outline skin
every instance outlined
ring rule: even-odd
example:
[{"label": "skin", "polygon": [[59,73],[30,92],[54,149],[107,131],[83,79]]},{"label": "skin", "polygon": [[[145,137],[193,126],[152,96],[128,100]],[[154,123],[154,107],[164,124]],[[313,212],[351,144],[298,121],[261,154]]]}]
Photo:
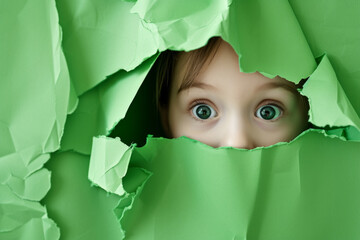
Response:
[{"label": "skin", "polygon": [[[179,91],[184,74],[185,57],[187,53],[182,54],[175,68],[174,78],[171,84],[169,104],[166,109],[161,110],[164,126],[169,136],[174,137],[186,136],[214,147],[230,146],[235,148],[252,149],[258,147],[272,145],[276,143],[290,141],[307,128],[308,117],[306,100],[297,92],[295,84],[279,77],[271,79],[264,76],[257,72],[253,73],[246,73],[240,72],[239,67],[238,55],[228,43],[222,41],[214,57],[210,63],[205,65],[191,87]],[[261,113],[264,108],[276,113],[272,119],[264,119]],[[199,112],[205,115],[206,119],[199,118]],[[200,112],[201,108],[207,111]]]}]

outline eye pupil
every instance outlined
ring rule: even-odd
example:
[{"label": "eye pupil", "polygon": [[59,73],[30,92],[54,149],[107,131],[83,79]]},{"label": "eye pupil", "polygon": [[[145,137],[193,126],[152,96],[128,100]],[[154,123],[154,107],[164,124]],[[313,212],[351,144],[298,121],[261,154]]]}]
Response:
[{"label": "eye pupil", "polygon": [[273,107],[269,106],[266,106],[261,109],[260,114],[263,119],[268,120],[273,119],[276,113],[275,109]]},{"label": "eye pupil", "polygon": [[210,107],[209,107],[205,105],[203,105],[199,106],[196,110],[196,115],[201,119],[208,119],[211,115],[211,111]]}]

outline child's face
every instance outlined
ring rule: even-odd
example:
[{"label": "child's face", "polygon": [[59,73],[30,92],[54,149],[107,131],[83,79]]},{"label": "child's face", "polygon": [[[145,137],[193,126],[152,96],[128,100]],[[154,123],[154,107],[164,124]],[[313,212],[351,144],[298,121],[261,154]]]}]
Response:
[{"label": "child's face", "polygon": [[163,113],[170,137],[186,136],[214,147],[229,146],[248,149],[263,146],[268,146],[279,142],[290,141],[306,128],[308,119],[307,112],[307,105],[297,91],[294,84],[279,77],[270,79],[258,73],[243,73],[239,71],[238,56],[229,44],[222,41],[217,52],[210,64],[205,66],[190,88],[179,90],[181,85],[184,73],[184,53],[180,57],[175,69],[174,79],[171,85],[168,108]]}]

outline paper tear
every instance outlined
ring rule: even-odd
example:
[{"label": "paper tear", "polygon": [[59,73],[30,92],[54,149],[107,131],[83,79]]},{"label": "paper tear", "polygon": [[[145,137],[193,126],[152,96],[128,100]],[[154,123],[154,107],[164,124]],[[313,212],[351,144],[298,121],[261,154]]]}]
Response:
[{"label": "paper tear", "polygon": [[[239,236],[258,237],[264,235],[268,236],[274,234],[288,238],[294,234],[298,237],[317,234],[320,228],[312,228],[313,223],[319,226],[337,226],[343,223],[344,219],[360,220],[357,213],[360,194],[355,185],[359,170],[358,166],[359,143],[345,142],[331,136],[326,136],[324,130],[309,130],[290,143],[250,151],[228,148],[214,148],[187,138],[169,139],[149,137],[146,145],[140,148],[135,148],[128,169],[128,173],[134,169],[142,168],[153,173],[144,186],[137,188],[139,195],[125,194],[115,210],[124,232],[133,239],[165,239],[181,236],[180,239],[203,238],[210,239],[214,236],[224,239],[231,239],[230,232]],[[357,228],[353,225],[345,225],[346,230],[357,235]],[[341,236],[342,232],[330,231],[332,236]],[[292,226],[302,226],[306,231],[296,229]],[[103,158],[92,158],[92,160],[103,162]],[[330,217],[334,214],[339,217],[335,220]],[[333,178],[334,173],[342,177]],[[349,188],[349,183],[354,183],[354,186]],[[314,209],[319,213],[314,217]],[[107,157],[114,154],[113,149]],[[124,189],[128,183],[123,181]],[[261,225],[261,235],[258,230]],[[328,208],[334,209],[329,213]]]},{"label": "paper tear", "polygon": [[310,108],[309,113],[310,116],[309,121],[319,127],[340,127],[353,126],[360,130],[360,119],[350,102],[339,82],[328,58],[325,54],[321,60],[318,67],[305,83],[301,92],[305,96],[309,99]]},{"label": "paper tear", "polygon": [[155,55],[131,72],[120,71],[111,77],[96,88],[88,92],[80,97],[80,102],[78,108],[73,114],[68,117],[66,125],[66,130],[62,139],[61,147],[63,151],[71,149],[84,154],[90,154],[91,150],[92,137],[95,136],[108,134],[121,119],[124,118],[127,111],[140,86],[144,80],[154,63],[158,55]]},{"label": "paper tear", "polygon": [[129,147],[121,142],[120,139],[114,139],[102,137],[100,138],[94,138],[93,143],[93,147],[91,155],[88,178],[95,184],[100,186],[105,189],[109,192],[114,193],[120,196],[126,193],[123,187],[122,178],[125,176],[131,156],[133,150],[133,146]]},{"label": "paper tear", "polygon": [[[241,57],[242,71],[248,71],[252,68],[265,71],[274,72],[286,77],[286,74],[293,76],[294,81],[302,78],[297,77],[307,73],[313,64],[310,55],[309,59],[300,53],[304,52],[309,53],[309,49],[313,50],[314,54],[325,51],[332,51],[332,56],[341,57],[341,63],[337,63],[339,67],[335,69],[339,70],[343,70],[336,73],[341,75],[341,83],[347,83],[347,89],[354,90],[347,92],[353,101],[352,104],[357,111],[360,101],[356,101],[358,92],[357,75],[356,63],[358,62],[356,57],[349,57],[349,55],[358,56],[358,48],[350,46],[357,46],[356,42],[353,37],[358,32],[358,28],[355,24],[351,26],[344,28],[344,22],[354,16],[358,15],[356,8],[343,8],[334,1],[314,5],[312,1],[304,1],[300,4],[310,6],[309,11],[297,11],[300,13],[305,12],[312,13],[311,19],[306,15],[298,18],[304,22],[301,22],[307,39],[310,44],[310,48],[299,47],[297,39],[304,39],[299,31],[279,31],[281,36],[278,43],[274,45],[270,45],[271,50],[276,50],[276,54],[285,61],[279,63],[272,58],[270,54],[260,55],[267,52],[261,49],[270,40],[255,35],[255,40],[259,41],[263,38],[264,42],[253,42],[255,51],[249,50],[251,45],[238,43],[238,36],[248,36],[259,28],[254,27],[258,20],[256,14],[264,15],[266,12],[270,12],[272,17],[278,17],[282,21],[278,24],[272,24],[275,29],[271,34],[277,35],[276,30],[281,29],[282,22],[291,29],[299,29],[285,20],[294,19],[293,15],[289,18],[283,15],[285,11],[279,10],[276,6],[283,3],[287,6],[288,1],[273,3],[266,3],[266,1],[258,1],[250,2],[242,1],[237,1],[236,4],[254,4],[256,11],[248,11],[247,7],[236,9],[233,5],[234,13],[239,9],[243,9],[245,14],[239,14],[240,17],[244,17],[244,21],[239,20],[235,14],[228,14],[228,8],[221,13],[216,13],[214,18],[209,17],[210,14],[201,7],[199,12],[204,10],[203,15],[190,12],[195,8],[190,4],[186,10],[189,11],[188,18],[171,21],[165,19],[163,24],[158,25],[154,24],[150,25],[152,21],[146,20],[143,21],[134,14],[129,14],[129,9],[135,4],[122,1],[113,1],[112,5],[98,2],[78,3],[70,1],[58,1],[56,3],[59,7],[60,17],[60,21],[65,29],[63,45],[67,52],[67,57],[73,61],[68,62],[72,69],[72,78],[79,90],[78,94],[83,94],[104,80],[109,75],[115,72],[119,69],[125,69],[130,70],[134,68],[150,56],[154,55],[158,48],[164,51],[166,48],[183,49],[188,49],[188,50],[202,46],[206,43],[208,37],[215,33],[222,32],[233,45],[238,47],[238,52]],[[45,5],[35,5],[36,1],[14,1],[7,6],[6,11],[2,11],[4,19],[1,29],[8,34],[3,35],[5,42],[9,43],[3,50],[5,54],[1,54],[4,63],[9,62],[17,64],[6,64],[1,76],[4,76],[6,86],[5,88],[0,88],[1,94],[10,104],[5,104],[2,113],[17,112],[2,122],[8,122],[13,125],[4,124],[13,130],[14,136],[9,129],[5,130],[0,142],[8,144],[2,147],[0,152],[4,152],[0,159],[0,172],[5,174],[0,176],[1,179],[9,174],[21,174],[18,176],[32,176],[30,172],[37,170],[48,157],[39,157],[43,152],[41,146],[49,146],[48,151],[55,151],[57,148],[55,139],[61,137],[64,121],[58,121],[58,131],[54,132],[55,128],[52,121],[47,121],[41,104],[31,102],[39,96],[35,93],[28,98],[24,95],[18,98],[22,101],[9,100],[4,92],[18,91],[21,83],[30,82],[32,87],[37,86],[40,78],[36,78],[36,81],[27,81],[35,76],[31,74],[27,75],[27,69],[31,73],[37,72],[41,69],[41,76],[45,76],[45,69],[51,69],[53,77],[49,77],[45,83],[52,82],[59,83],[59,78],[56,77],[60,66],[56,63],[59,52],[61,53],[58,21],[59,19],[56,14],[55,2]],[[353,155],[349,154],[349,158],[341,159],[343,164],[338,166],[337,172],[334,172],[334,176],[338,177],[338,171],[342,171],[347,172],[343,176],[339,175],[338,183],[331,178],[317,179],[321,182],[314,181],[309,181],[304,183],[304,190],[315,186],[312,195],[314,199],[309,198],[301,199],[308,203],[315,203],[307,206],[312,207],[310,217],[306,217],[306,211],[299,213],[295,211],[295,215],[300,215],[300,224],[293,223],[291,218],[285,218],[284,224],[281,225],[280,231],[286,229],[290,231],[288,237],[283,235],[279,239],[289,239],[295,236],[301,239],[308,239],[311,234],[318,228],[323,229],[330,229],[333,231],[323,231],[318,235],[329,234],[329,238],[345,238],[342,234],[346,233],[353,237],[359,235],[355,227],[360,220],[346,217],[357,211],[356,205],[352,208],[345,206],[345,211],[340,213],[335,220],[333,215],[329,215],[328,209],[332,209],[331,214],[338,210],[342,206],[330,203],[338,196],[333,196],[335,190],[344,179],[348,179],[356,183],[358,174],[354,169],[346,169],[346,165]],[[59,232],[54,223],[44,215],[42,218],[33,218],[20,227],[21,230],[12,232],[13,233],[0,231],[0,238],[9,239],[16,239],[27,238],[41,239],[46,238],[55,239],[59,238]],[[275,228],[270,231],[264,223],[268,217],[272,220],[272,224],[276,225],[279,215],[285,214],[283,206],[272,214],[269,213],[269,208],[264,208],[260,215],[264,218],[258,218],[254,223],[251,234],[242,233],[237,234],[232,231],[223,238],[226,239],[236,236],[246,236],[250,239],[253,233],[257,236],[276,236]],[[40,53],[46,53],[38,50],[34,55],[30,50],[48,46],[47,42],[53,47],[51,52],[54,58],[53,69],[41,61],[43,57]],[[73,102],[68,105],[66,112],[72,112],[76,107],[76,91],[73,91],[67,99],[65,94],[57,97],[61,100]],[[339,192],[343,191],[341,196],[345,200],[359,202],[356,185],[353,192],[341,188]],[[353,131],[356,127],[345,127],[342,131],[335,131],[337,135],[341,135],[348,139],[350,134],[358,138],[359,131]],[[350,153],[344,151],[353,148],[358,148],[357,143],[347,142],[343,142],[338,145],[347,143],[346,147],[340,148],[338,153],[344,152],[338,159],[342,158]],[[148,236],[160,238],[167,234],[161,228],[162,224],[157,224],[155,230],[149,235],[144,237],[148,240]],[[321,167],[316,165],[318,171],[309,172],[311,176],[316,179],[317,173],[329,170],[329,162],[324,161]],[[335,221],[339,220],[340,224],[338,225],[325,226],[321,228],[318,223],[323,224],[321,217],[323,217],[327,220]],[[288,147],[301,140],[301,137],[288,144],[277,145],[260,151],[269,151],[281,147]],[[240,24],[248,21],[253,28],[240,34],[237,30],[241,29]],[[259,60],[271,61],[270,65],[277,62],[280,70],[286,72],[281,74],[266,63],[262,64]],[[112,129],[116,121],[109,119],[106,113],[102,119],[111,127],[105,127],[106,130]],[[88,143],[90,143],[91,136],[99,134],[84,128],[80,135],[85,134],[90,137]],[[229,199],[220,199],[223,204],[218,208],[211,209],[210,213],[217,211],[219,209],[223,210],[227,207],[225,203]],[[52,21],[42,21],[43,15],[28,10],[38,9],[45,10],[46,16],[45,20],[50,20]],[[291,58],[296,60],[294,65],[296,72],[287,65],[288,59],[286,54]],[[352,109],[345,105],[339,102],[339,107],[346,115]],[[285,46],[284,42],[292,43],[294,48],[290,47],[290,51],[278,52]],[[315,201],[321,192],[327,197],[322,204]],[[232,23],[235,23],[233,29],[226,29],[227,22],[225,22],[228,18],[232,18]],[[174,32],[180,30],[181,34],[172,36],[168,31],[169,26],[174,26]],[[172,13],[181,9],[175,9],[171,11],[167,8],[163,13],[171,18],[173,17]],[[168,221],[163,221],[169,224],[169,229],[177,227],[171,224],[175,217],[169,215]],[[237,151],[233,149],[220,149],[219,152],[224,151],[245,154],[246,151]],[[334,40],[325,41],[322,39],[345,39],[344,44],[337,44]],[[65,119],[65,112],[60,112],[60,115],[54,116],[53,120]],[[27,208],[14,208],[14,209],[23,211],[21,217],[28,217],[27,213]],[[28,121],[35,116],[41,116],[41,122],[37,125],[37,121]],[[55,230],[56,234],[51,237],[47,235],[49,227]],[[90,11],[88,16],[86,11],[89,6],[93,6],[96,12],[95,15]],[[305,225],[309,224],[310,231],[304,231],[301,224],[303,219]],[[260,57],[256,60],[254,65],[248,64],[250,57]],[[77,124],[81,126],[92,118],[83,118]],[[336,6],[336,14],[332,11],[322,11],[325,4],[328,10]],[[8,56],[22,56],[16,61],[9,61]],[[39,110],[37,114],[29,108],[29,102]],[[186,232],[182,228],[180,234],[170,236],[182,238]],[[34,129],[36,125],[40,131],[36,131],[26,134],[26,129]],[[1,187],[0,194],[0,201],[7,197]],[[269,27],[269,21],[259,21],[261,27],[265,26]],[[208,232],[206,229],[197,237],[200,239],[205,237]],[[78,148],[89,154],[89,144],[83,148]],[[189,222],[178,223],[178,228],[184,224],[184,228],[188,227]],[[203,19],[207,25],[197,25],[199,19]],[[70,149],[76,149],[77,146],[73,148],[72,144],[76,145],[77,138],[74,137],[75,141],[70,144]],[[52,30],[50,35],[45,32],[38,31],[38,29]],[[145,12],[144,16],[152,14],[159,9],[154,8],[153,12]],[[38,140],[40,135],[45,136],[46,140],[39,142]],[[267,6],[278,11],[265,11],[267,7],[263,6]],[[314,19],[321,19],[320,28]],[[332,32],[334,37],[330,38],[331,34],[323,34],[327,31]],[[20,82],[12,81],[18,79],[26,79],[26,81]],[[42,104],[48,100],[52,101],[51,97],[42,100]],[[193,226],[202,226],[205,222],[197,223]],[[291,50],[300,50],[295,54],[291,54]],[[207,230],[222,229],[217,226]],[[326,138],[327,144],[331,144],[330,138]],[[213,191],[209,196],[215,195],[219,192]],[[179,199],[183,199],[187,200],[185,196],[180,195]],[[338,139],[334,138],[331,140],[338,144]],[[180,217],[188,212],[184,211],[179,214]],[[88,20],[93,25],[85,26]],[[243,51],[248,51],[248,60]],[[20,182],[24,180],[20,177],[15,180]],[[192,184],[188,184],[187,189],[194,187]],[[42,22],[45,22],[46,27],[38,24]],[[222,26],[219,31],[219,26],[215,26],[217,22]],[[42,234],[37,235],[39,229],[42,229]],[[163,220],[158,214],[157,221]],[[252,152],[247,152],[252,154],[261,149],[258,149]],[[317,154],[318,149],[313,149],[313,152]],[[154,15],[160,19],[163,15]],[[18,72],[23,72],[26,74],[17,75]],[[358,157],[358,152],[354,151],[354,155]],[[301,166],[308,170],[310,166]],[[320,187],[324,184],[326,191]],[[258,230],[254,226],[258,226],[261,231],[255,231]],[[97,33],[101,33],[99,38],[96,37]],[[357,118],[350,119],[355,123]],[[340,52],[336,45],[341,46]],[[55,95],[52,91],[48,96]],[[27,31],[30,29],[36,29],[36,31]],[[41,40],[35,37],[41,35]],[[9,112],[7,106],[12,106]],[[322,154],[327,154],[326,148]],[[204,205],[209,203],[209,201],[204,201]],[[105,18],[110,21],[102,22]],[[75,137],[79,132],[74,131]],[[179,190],[183,185],[178,184]],[[9,69],[16,69],[12,73]],[[25,146],[23,142],[31,144]],[[331,20],[336,21],[334,26]],[[33,43],[40,42],[39,46]],[[196,172],[199,169],[190,169]],[[266,235],[267,231],[273,234]],[[100,100],[95,98],[95,103]],[[347,18],[341,18],[342,14]],[[345,21],[337,21],[340,18]],[[138,28],[138,32],[132,31]],[[195,238],[192,234],[189,238]],[[31,115],[21,113],[32,113]],[[97,58],[102,55],[104,58]],[[12,85],[15,82],[18,86]],[[254,21],[249,21],[253,17]],[[232,36],[236,36],[232,41]],[[288,39],[293,36],[293,40]],[[103,51],[105,46],[107,51]],[[320,160],[315,159],[315,163]],[[269,186],[273,186],[270,181]],[[325,214],[320,214],[321,210]],[[220,213],[219,217],[224,217]],[[4,132],[1,128],[0,133]],[[330,147],[329,151],[334,150]],[[172,182],[166,183],[163,184],[171,184]],[[230,1],[223,1],[222,3],[228,2]],[[280,13],[274,15],[274,12]],[[144,27],[146,23],[148,28]],[[30,27],[36,25],[36,28]],[[12,38],[7,36],[16,36]],[[181,138],[180,142],[185,140]],[[312,158],[312,155],[306,157]],[[108,173],[113,172],[110,169]],[[302,181],[307,178],[301,178]],[[284,206],[290,203],[286,202]],[[196,228],[193,233],[196,234]],[[329,158],[333,159],[334,155]],[[98,16],[106,16],[103,18]],[[112,21],[115,19],[120,21]],[[126,20],[126,24],[122,23]],[[349,68],[344,70],[341,68]],[[96,123],[94,129],[97,128]],[[12,211],[9,215],[13,215]],[[95,27],[98,27],[95,32]],[[294,71],[296,74],[292,75]],[[10,151],[13,149],[17,151]]]}]

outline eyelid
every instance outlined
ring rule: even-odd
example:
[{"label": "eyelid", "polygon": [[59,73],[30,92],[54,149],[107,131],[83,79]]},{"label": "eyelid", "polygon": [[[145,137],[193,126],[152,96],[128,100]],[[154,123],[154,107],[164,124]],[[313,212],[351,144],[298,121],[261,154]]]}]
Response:
[{"label": "eyelid", "polygon": [[285,113],[285,109],[284,105],[280,102],[276,100],[266,99],[262,101],[261,101],[255,109],[254,113],[254,117],[259,118],[256,115],[257,112],[259,108],[260,108],[267,105],[271,105],[275,106],[280,109],[280,116],[275,119],[270,120],[266,120],[266,122],[274,122],[278,120],[283,117]]},{"label": "eyelid", "polygon": [[212,119],[216,118],[218,115],[218,110],[215,105],[210,100],[206,99],[194,99],[189,105],[188,111],[189,113],[195,120],[200,121],[207,121],[208,119],[203,120],[195,117],[192,113],[193,108],[197,106],[198,105],[204,104],[208,105],[215,111],[215,115]]},{"label": "eyelid", "polygon": [[[218,113],[218,110],[215,104],[213,104],[213,102],[207,99],[196,99],[192,101],[189,105],[189,109],[188,109],[189,111],[193,109],[196,106],[200,104],[206,104],[213,108],[216,112],[217,113]],[[215,115],[217,116],[217,114]]]},{"label": "eyelid", "polygon": [[285,107],[280,101],[268,99],[264,99],[266,100],[261,101],[257,106],[255,109],[255,113],[256,111],[256,110],[263,106],[268,105],[273,105],[277,107],[283,112],[285,111]]}]

